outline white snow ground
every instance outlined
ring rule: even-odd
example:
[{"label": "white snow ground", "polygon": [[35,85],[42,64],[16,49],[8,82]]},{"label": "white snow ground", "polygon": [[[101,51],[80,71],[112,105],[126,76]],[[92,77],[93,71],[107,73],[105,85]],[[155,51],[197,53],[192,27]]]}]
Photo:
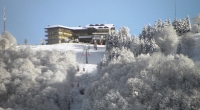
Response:
[{"label": "white snow ground", "polygon": [[[72,95],[74,99],[74,103],[71,103],[71,109],[69,110],[80,110],[82,105],[83,95],[79,94],[79,92],[81,89],[86,87],[90,82],[91,77],[93,77],[97,72],[97,63],[99,63],[101,59],[102,59],[105,52],[105,46],[103,45],[98,45],[97,50],[95,50],[93,45],[92,44],[88,45],[89,44],[71,43],[63,43],[63,44],[45,45],[31,45],[31,48],[34,50],[48,50],[53,51],[51,50],[64,51],[69,51],[71,50],[75,52],[76,53],[76,57],[77,63],[80,67],[80,70],[76,75],[74,86],[74,87],[72,90]],[[88,64],[86,64],[86,58],[85,54],[83,57],[82,55],[84,48],[88,48],[88,46],[90,47],[89,52],[90,52],[90,56],[88,56]],[[79,87],[77,87],[77,85],[79,82]],[[22,47],[24,45],[22,45],[18,47]],[[83,68],[85,68],[85,71],[83,71]]]},{"label": "white snow ground", "polygon": [[35,50],[54,50],[63,51],[67,51],[71,50],[76,52],[76,56],[77,60],[78,63],[82,63],[85,64],[85,56],[82,56],[82,55],[84,48],[88,48],[86,47],[90,46],[90,51],[89,49],[90,55],[89,57],[88,55],[88,60],[89,64],[98,64],[96,63],[100,62],[101,58],[102,58],[105,51],[105,46],[103,45],[98,45],[98,46],[97,50],[95,50],[92,44],[88,45],[88,44],[66,43],[61,43],[63,44],[46,45],[35,45],[31,47]]}]

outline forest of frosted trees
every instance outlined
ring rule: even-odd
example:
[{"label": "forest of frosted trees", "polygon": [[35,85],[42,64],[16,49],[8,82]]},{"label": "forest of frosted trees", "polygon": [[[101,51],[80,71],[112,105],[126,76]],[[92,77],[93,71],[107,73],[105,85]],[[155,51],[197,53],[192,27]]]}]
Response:
[{"label": "forest of frosted trees", "polygon": [[42,50],[34,51],[30,47],[26,46],[21,48],[17,48],[17,43],[15,38],[11,34],[7,32],[3,32],[0,37],[1,38],[0,43],[0,75],[0,107],[9,109],[18,110],[58,110],[64,108],[66,105],[66,100],[68,100],[71,87],[71,83],[73,82],[76,71],[76,60],[75,53],[71,51],[65,52],[60,52],[55,50],[53,51],[46,51]]},{"label": "forest of frosted trees", "polygon": [[199,62],[195,62],[191,59],[194,55],[193,53],[196,45],[194,35],[200,37],[197,28],[191,28],[194,24],[190,25],[189,17],[186,17],[186,19],[178,20],[175,19],[173,23],[169,20],[163,22],[159,20],[155,22],[154,26],[149,25],[144,27],[139,37],[134,36],[130,36],[128,27],[122,27],[112,36],[108,36],[106,47],[106,52],[98,67],[98,74],[91,85],[86,89],[84,102],[83,103],[82,110],[195,110],[200,109],[200,75]]}]

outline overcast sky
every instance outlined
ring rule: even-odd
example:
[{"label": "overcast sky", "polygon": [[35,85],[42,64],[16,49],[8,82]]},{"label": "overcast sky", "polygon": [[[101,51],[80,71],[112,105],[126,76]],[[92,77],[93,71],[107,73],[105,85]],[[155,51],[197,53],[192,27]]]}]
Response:
[{"label": "overcast sky", "polygon": [[[131,35],[139,35],[144,25],[148,25],[149,24],[153,25],[156,20],[160,19],[164,21],[169,18],[173,22],[175,15],[175,0],[0,0],[0,15],[2,15],[2,19],[0,21],[0,32],[3,32],[3,13],[4,5],[6,8],[6,30],[10,32],[17,40],[18,44],[23,44],[25,38],[28,39],[28,44],[40,44],[41,39],[45,38],[45,34],[44,29],[48,25],[58,25],[56,24],[67,26],[84,26],[88,24],[107,23],[111,23],[115,25],[116,29],[120,29],[120,26],[125,26],[129,27]],[[182,19],[189,15],[191,19],[200,13],[200,0],[177,0],[177,19]]]}]

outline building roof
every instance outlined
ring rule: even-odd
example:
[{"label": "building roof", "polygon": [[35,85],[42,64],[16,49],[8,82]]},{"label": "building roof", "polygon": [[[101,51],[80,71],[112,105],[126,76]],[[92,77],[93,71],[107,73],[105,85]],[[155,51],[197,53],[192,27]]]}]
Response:
[{"label": "building roof", "polygon": [[53,28],[58,28],[59,27],[69,29],[76,30],[87,29],[83,27],[70,27],[59,25],[51,25],[53,26],[49,26],[44,29]]},{"label": "building roof", "polygon": [[114,24],[89,24],[85,26],[87,27],[85,28],[92,28],[92,27],[97,29],[98,28],[114,28]]},{"label": "building roof", "polygon": [[50,27],[50,24],[47,28],[46,26],[45,29],[52,28],[58,28],[58,27],[70,29],[70,27],[59,25],[51,25]]},{"label": "building roof", "polygon": [[73,30],[84,30],[88,28],[102,29],[113,28],[114,28],[114,24],[88,24],[90,25],[86,25],[85,27],[78,26],[80,27],[70,27],[59,25],[54,25],[50,26],[50,25],[44,29],[54,28],[58,28],[59,27]]}]

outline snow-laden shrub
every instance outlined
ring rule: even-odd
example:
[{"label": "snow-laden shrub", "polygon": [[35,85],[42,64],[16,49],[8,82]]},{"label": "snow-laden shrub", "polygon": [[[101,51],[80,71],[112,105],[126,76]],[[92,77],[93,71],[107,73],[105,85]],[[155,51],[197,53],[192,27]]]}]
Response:
[{"label": "snow-laden shrub", "polygon": [[160,109],[181,109],[185,110],[190,109],[200,109],[199,105],[200,83],[200,71],[196,64],[190,59],[182,55],[170,55],[166,56],[159,53],[156,53],[151,56],[147,55],[141,55],[137,57],[133,57],[126,54],[131,58],[124,57],[120,57],[116,60],[112,60],[109,64],[101,69],[98,74],[93,83],[86,89],[85,94],[85,98],[83,103],[82,110],[117,110],[122,110],[120,109],[129,110],[138,110],[153,109],[151,110]]}]

